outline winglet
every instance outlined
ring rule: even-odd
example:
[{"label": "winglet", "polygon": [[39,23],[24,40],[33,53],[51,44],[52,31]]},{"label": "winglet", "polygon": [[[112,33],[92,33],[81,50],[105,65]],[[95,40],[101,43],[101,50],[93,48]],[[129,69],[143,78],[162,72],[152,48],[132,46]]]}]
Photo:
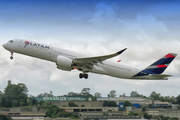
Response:
[{"label": "winglet", "polygon": [[116,54],[118,54],[118,55],[124,52],[127,48],[126,48],[122,50],[117,52]]}]

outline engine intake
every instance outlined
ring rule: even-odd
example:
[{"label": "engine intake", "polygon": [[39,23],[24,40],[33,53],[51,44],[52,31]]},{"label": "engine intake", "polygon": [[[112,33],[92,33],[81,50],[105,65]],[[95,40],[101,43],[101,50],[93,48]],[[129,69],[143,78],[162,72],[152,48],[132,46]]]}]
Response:
[{"label": "engine intake", "polygon": [[57,59],[57,63],[56,64],[58,69],[64,70],[67,71],[71,71],[71,67],[73,62],[72,60],[66,57],[62,56],[58,56]]}]

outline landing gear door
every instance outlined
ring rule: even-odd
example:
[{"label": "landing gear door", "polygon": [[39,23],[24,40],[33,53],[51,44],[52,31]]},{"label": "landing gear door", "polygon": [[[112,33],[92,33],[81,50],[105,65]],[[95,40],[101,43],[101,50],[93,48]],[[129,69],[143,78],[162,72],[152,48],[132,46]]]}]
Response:
[{"label": "landing gear door", "polygon": [[21,47],[24,45],[24,44],[22,40],[20,40],[18,46]]}]

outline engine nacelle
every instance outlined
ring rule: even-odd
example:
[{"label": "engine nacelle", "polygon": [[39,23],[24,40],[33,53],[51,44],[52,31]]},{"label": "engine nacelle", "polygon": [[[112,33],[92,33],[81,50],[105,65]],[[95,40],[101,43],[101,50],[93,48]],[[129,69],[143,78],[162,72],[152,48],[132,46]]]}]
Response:
[{"label": "engine nacelle", "polygon": [[56,65],[57,63],[57,68],[62,70],[71,71],[72,61],[72,60],[66,57],[62,56],[58,56],[57,58],[57,62]]}]

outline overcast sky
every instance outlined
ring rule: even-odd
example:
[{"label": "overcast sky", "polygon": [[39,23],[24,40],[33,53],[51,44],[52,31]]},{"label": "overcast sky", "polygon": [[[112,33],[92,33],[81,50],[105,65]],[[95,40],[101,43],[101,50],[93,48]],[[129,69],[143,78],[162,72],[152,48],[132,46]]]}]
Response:
[{"label": "overcast sky", "polygon": [[[71,50],[94,56],[95,55],[100,55],[111,54],[127,47],[128,49],[122,54],[112,59],[115,63],[118,60],[126,64],[139,67],[143,69],[158,59],[170,52],[180,54],[180,1],[174,0],[61,0],[57,1],[53,0],[36,0],[0,0],[0,43],[1,45],[11,39],[24,39],[36,41]],[[37,94],[53,91],[53,95],[63,95],[73,91],[79,93],[85,87],[91,89],[91,93],[100,92],[103,97],[107,97],[107,94],[112,90],[116,90],[117,96],[122,95],[124,92],[128,97],[132,91],[136,91],[140,94],[149,96],[153,90],[164,96],[178,96],[180,93],[180,55],[177,56],[164,73],[174,75],[167,81],[148,81],[144,80],[140,81],[115,78],[107,76],[89,73],[89,79],[79,79],[79,71],[75,70],[71,72],[62,71],[57,69],[55,63],[50,62],[14,53],[14,59],[10,61],[10,53],[1,46],[0,49],[0,90],[3,91],[7,84],[7,80],[11,80],[13,84],[22,83],[26,84],[29,90],[28,94],[36,96]]]}]

